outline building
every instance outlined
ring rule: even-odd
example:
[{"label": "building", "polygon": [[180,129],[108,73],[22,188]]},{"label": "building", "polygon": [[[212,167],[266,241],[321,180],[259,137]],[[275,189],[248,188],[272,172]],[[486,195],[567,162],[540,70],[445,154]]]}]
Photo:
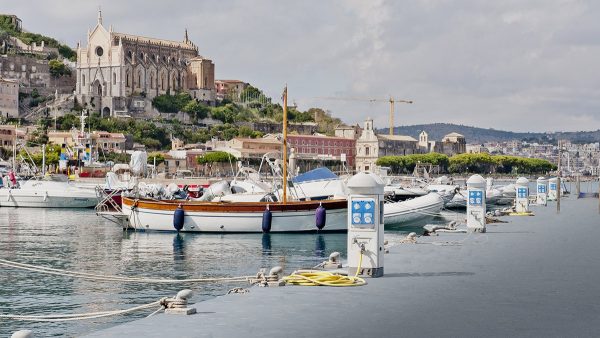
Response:
[{"label": "building", "polygon": [[6,149],[11,148],[12,148],[14,144],[17,137],[16,133],[17,131],[15,126],[13,125],[0,125],[0,147],[2,147]]},{"label": "building", "polygon": [[490,153],[489,149],[484,146],[480,144],[469,144],[467,145],[466,146],[466,153],[478,154],[481,153]]},{"label": "building", "polygon": [[87,45],[78,44],[76,72],[77,80],[75,93],[80,102],[99,112],[104,116],[115,116],[119,114],[133,115],[147,113],[152,98],[158,95],[185,91],[201,100],[213,100],[214,82],[214,65],[211,60],[201,57],[198,53],[198,47],[190,41],[186,29],[183,42],[159,39],[115,32],[111,25],[107,30],[103,25],[102,15],[99,10],[96,27],[87,34]]},{"label": "building", "polygon": [[348,167],[354,167],[356,148],[356,140],[349,138],[334,137],[310,135],[288,135],[288,146],[295,149],[298,160],[306,159],[317,160],[322,160],[345,161]]},{"label": "building", "polygon": [[174,174],[179,170],[188,170],[187,150],[172,150],[165,154],[164,155],[164,160],[165,172],[170,174]]},{"label": "building", "polygon": [[0,15],[0,19],[1,18],[11,25],[16,32],[21,32],[22,30],[22,20],[15,15],[7,14],[2,14],[4,15]]},{"label": "building", "polygon": [[466,153],[466,141],[464,136],[460,134],[454,132],[443,136],[441,144],[442,148],[439,152],[451,156],[457,154]]},{"label": "building", "polygon": [[71,147],[85,143],[90,143],[91,138],[91,145],[96,151],[101,153],[118,152],[124,151],[126,148],[126,138],[124,134],[120,133],[111,133],[104,131],[94,131],[88,135],[80,135],[79,131],[75,129],[68,131],[48,131],[48,137],[49,143],[60,145],[64,144]]},{"label": "building", "polygon": [[0,117],[5,118],[19,118],[19,83],[15,80],[11,80],[0,78]]},{"label": "building", "polygon": [[216,149],[219,150],[225,150],[233,154],[237,159],[260,159],[265,153],[280,153],[282,149],[282,142],[278,139],[274,137],[266,137],[262,138],[234,138],[228,142],[228,146],[229,150],[223,149]]},{"label": "building", "polygon": [[96,148],[97,150],[105,152],[120,152],[125,150],[126,138],[124,134],[120,133],[111,133],[104,131],[95,131],[91,134],[92,140],[92,146]]},{"label": "building", "polygon": [[416,154],[421,153],[421,152],[418,146],[418,141],[414,138],[410,136],[396,135],[378,135],[379,144],[378,145],[378,157],[387,156],[400,156]]},{"label": "building", "polygon": [[350,126],[342,124],[342,125],[337,126],[334,131],[334,135],[337,137],[354,139],[355,140],[359,137],[360,137],[362,130],[358,124],[354,126]]},{"label": "building", "polygon": [[217,98],[222,101],[224,98],[235,99],[239,99],[243,90],[249,86],[249,84],[240,80],[216,80],[214,81]]},{"label": "building", "polygon": [[[255,131],[261,132],[265,134],[271,134],[282,133],[283,129],[283,125],[281,122],[263,121],[250,122],[246,121],[242,121],[234,123],[238,126],[245,126]],[[317,123],[313,122],[292,122],[288,124],[288,133],[296,133],[306,135],[311,135],[317,132],[319,127]]]},{"label": "building", "polygon": [[421,153],[417,140],[409,136],[393,135],[377,135],[373,127],[373,119],[369,118],[365,121],[364,128],[361,135],[356,142],[356,171],[373,171],[376,166],[376,162],[379,157],[386,156],[392,156],[407,155]]}]

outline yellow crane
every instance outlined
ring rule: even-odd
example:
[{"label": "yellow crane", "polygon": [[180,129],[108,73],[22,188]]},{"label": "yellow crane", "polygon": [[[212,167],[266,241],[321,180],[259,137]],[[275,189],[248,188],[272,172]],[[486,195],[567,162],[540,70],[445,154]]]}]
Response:
[{"label": "yellow crane", "polygon": [[412,104],[413,102],[412,100],[408,100],[391,97],[387,99],[371,98],[346,97],[318,97],[318,99],[350,101],[376,102],[389,102],[390,106],[390,112],[389,121],[390,125],[389,130],[389,135],[394,135],[394,115],[395,103],[403,103]]}]

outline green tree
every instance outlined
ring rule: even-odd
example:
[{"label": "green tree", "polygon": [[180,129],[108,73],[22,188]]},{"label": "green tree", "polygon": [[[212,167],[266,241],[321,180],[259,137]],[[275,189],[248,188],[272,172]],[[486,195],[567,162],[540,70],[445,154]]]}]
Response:
[{"label": "green tree", "polygon": [[197,157],[197,162],[200,164],[217,163],[230,162],[235,162],[237,161],[236,157],[226,152],[220,151],[216,151],[214,152],[210,152],[204,155],[200,156]]},{"label": "green tree", "polygon": [[159,112],[166,113],[176,113],[180,111],[192,100],[191,96],[187,93],[178,93],[174,95],[165,94],[157,96],[152,100],[152,104]]},{"label": "green tree", "polygon": [[156,161],[156,165],[161,165],[159,164],[164,163],[165,159],[164,154],[158,152],[155,152],[148,154],[147,164],[154,164],[154,161]]},{"label": "green tree", "polygon": [[48,62],[49,68],[50,75],[56,78],[66,75],[70,75],[71,74],[71,70],[61,61],[54,59],[55,60],[51,60]]},{"label": "green tree", "polygon": [[190,100],[182,109],[182,111],[187,113],[191,117],[194,119],[198,120],[199,119],[203,119],[207,117],[211,110],[208,106],[195,100]]}]

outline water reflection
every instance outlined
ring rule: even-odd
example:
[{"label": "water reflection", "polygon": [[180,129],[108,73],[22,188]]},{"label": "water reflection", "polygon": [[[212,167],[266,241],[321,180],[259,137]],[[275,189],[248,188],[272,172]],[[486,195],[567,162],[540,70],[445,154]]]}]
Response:
[{"label": "water reflection", "polygon": [[183,237],[180,233],[177,233],[173,238],[173,255],[174,261],[183,261],[185,258],[184,250],[185,248],[185,243]]},{"label": "water reflection", "polygon": [[325,237],[321,234],[320,233],[316,235],[315,249],[315,253],[314,253],[316,257],[324,257],[328,255],[326,252],[326,244]]},{"label": "water reflection", "polygon": [[271,240],[271,236],[269,233],[266,233],[262,234],[262,251],[263,255],[265,255],[270,256],[272,253]]}]

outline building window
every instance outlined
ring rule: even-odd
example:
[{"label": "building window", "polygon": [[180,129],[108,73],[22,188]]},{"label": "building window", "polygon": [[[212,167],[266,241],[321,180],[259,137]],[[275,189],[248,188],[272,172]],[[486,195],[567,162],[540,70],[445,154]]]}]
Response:
[{"label": "building window", "polygon": [[85,86],[86,84],[85,74],[84,76],[82,73],[82,86]]},{"label": "building window", "polygon": [[113,85],[116,85],[116,80],[117,76],[116,73],[113,73]]},{"label": "building window", "polygon": [[97,48],[96,46],[95,52],[98,57],[101,57],[103,54],[103,48],[99,46]]},{"label": "building window", "polygon": [[366,155],[370,155],[370,151],[369,147],[365,147],[365,153]]}]

